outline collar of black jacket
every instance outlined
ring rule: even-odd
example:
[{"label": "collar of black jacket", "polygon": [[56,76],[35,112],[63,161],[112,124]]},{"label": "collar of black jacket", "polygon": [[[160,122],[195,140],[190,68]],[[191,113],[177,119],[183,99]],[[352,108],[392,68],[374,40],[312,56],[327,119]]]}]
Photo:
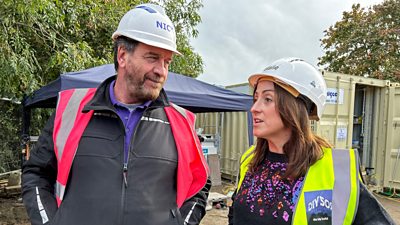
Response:
[{"label": "collar of black jacket", "polygon": [[[94,111],[101,110],[110,110],[114,112],[116,112],[115,108],[111,102],[110,98],[109,89],[112,82],[112,81],[116,79],[116,76],[112,76],[103,81],[97,89],[95,94],[93,98],[85,106],[82,111],[87,112],[91,110],[96,110]],[[169,106],[169,102],[168,98],[164,89],[162,89],[158,98],[152,102],[149,106],[149,108],[152,107],[162,107]]]}]

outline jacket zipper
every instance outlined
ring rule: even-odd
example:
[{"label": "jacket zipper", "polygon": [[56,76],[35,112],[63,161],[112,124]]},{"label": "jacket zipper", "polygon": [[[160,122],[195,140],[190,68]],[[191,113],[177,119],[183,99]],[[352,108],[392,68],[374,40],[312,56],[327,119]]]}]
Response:
[{"label": "jacket zipper", "polygon": [[[125,196],[127,185],[127,163],[128,165],[127,160],[125,163],[125,141],[126,137],[125,127],[119,116],[118,116],[120,123],[124,129],[123,149],[123,163],[122,174],[123,178],[121,195],[120,208],[120,214],[117,225],[118,224],[120,224],[122,225],[124,220],[124,212]],[[116,115],[119,115],[116,113],[115,111]]]},{"label": "jacket zipper", "polygon": [[[124,129],[124,134],[125,132],[123,143],[123,147],[124,151],[123,156],[123,165],[122,172],[123,178],[121,196],[120,215],[118,219],[116,224],[120,224],[122,225],[124,220],[124,210],[125,198],[127,186],[127,175],[128,167],[129,149],[125,162],[125,136],[126,136],[124,123],[123,123],[115,110],[107,108],[106,110],[108,110],[112,112],[116,115],[119,122]],[[136,133],[136,128],[135,131]]]},{"label": "jacket zipper", "polygon": [[126,161],[124,164],[123,162],[123,176],[125,187],[126,189],[128,185],[127,182],[127,178],[128,164]]},{"label": "jacket zipper", "polygon": [[[123,166],[122,170],[123,182],[122,186],[121,203],[121,211],[120,222],[119,224],[123,225],[124,218],[125,200],[126,190],[128,186],[128,166],[129,158],[130,148],[132,145],[134,139],[135,141],[137,130],[141,122],[141,119],[147,110],[149,108],[145,109],[137,124],[133,133],[133,136],[130,143],[128,147],[128,151],[125,158],[125,145],[124,147]],[[120,121],[124,127],[124,133],[125,131],[125,127],[122,122],[121,119]],[[125,144],[125,139],[126,137],[124,137],[124,146]],[[125,135],[126,136],[126,132]]]}]

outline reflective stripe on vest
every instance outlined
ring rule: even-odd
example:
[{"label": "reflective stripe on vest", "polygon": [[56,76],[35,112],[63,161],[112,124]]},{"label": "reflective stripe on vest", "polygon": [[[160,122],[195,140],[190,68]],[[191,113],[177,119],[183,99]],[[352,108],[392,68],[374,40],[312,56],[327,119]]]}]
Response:
[{"label": "reflective stripe on vest", "polygon": [[[73,159],[74,159],[77,147],[80,139],[94,111],[90,111],[87,113],[81,113],[83,108],[87,102],[91,100],[94,94],[96,89],[92,88],[90,89],[73,89],[60,92],[59,94],[54,123],[53,139],[54,141],[54,149],[57,159],[58,165],[58,171],[55,192],[58,207],[61,203],[64,195],[67,182]],[[69,149],[75,149],[72,151]]]},{"label": "reflective stripe on vest", "polygon": [[254,154],[253,154],[255,147],[253,144],[242,156],[240,162],[240,178],[239,180],[237,189],[239,189],[242,184],[243,181],[247,172],[249,163],[250,163],[253,158]]},{"label": "reflective stripe on vest", "polygon": [[[331,225],[351,225],[354,219],[358,205],[359,190],[358,165],[358,155],[356,150],[328,149],[324,149],[324,156],[313,165],[309,169],[304,179],[302,189],[299,197],[297,200],[295,209],[293,214],[292,225],[306,225],[310,223],[306,222],[312,217],[311,213],[314,206],[320,203],[324,206],[328,203],[331,208],[331,218],[321,218],[333,221]],[[241,159],[240,171],[240,180],[238,184],[238,189],[240,188],[248,168],[250,162],[253,157],[254,146],[244,153]],[[330,197],[330,201],[321,202],[325,197]],[[309,214],[307,218],[307,211]],[[309,200],[311,196],[311,201]]]}]

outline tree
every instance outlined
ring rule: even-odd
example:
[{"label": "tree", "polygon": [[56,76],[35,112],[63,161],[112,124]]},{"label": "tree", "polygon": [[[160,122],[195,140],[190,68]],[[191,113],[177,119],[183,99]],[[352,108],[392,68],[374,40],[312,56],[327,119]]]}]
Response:
[{"label": "tree", "polygon": [[324,56],[319,58],[319,65],[325,65],[327,69],[334,72],[339,72],[359,76],[367,76],[380,79],[389,79],[393,81],[400,81],[400,0],[386,0],[380,4],[372,6],[367,9],[360,7],[360,4],[353,5],[351,12],[343,12],[343,17],[341,21],[337,22],[327,30],[324,31],[325,35],[321,41],[321,45],[325,52]]},{"label": "tree", "polygon": [[[125,13],[139,3],[149,2],[149,0],[135,1],[115,0],[2,0],[0,6],[0,97],[10,98],[14,101],[21,101],[22,97],[31,93],[35,90],[55,79],[61,74],[65,72],[81,70],[87,68],[113,62],[111,34],[116,30],[119,21]],[[155,0],[159,4],[165,6],[167,12],[176,26],[178,49],[184,56],[176,57],[170,67],[171,71],[189,76],[196,77],[203,72],[202,58],[194,51],[189,42],[189,38],[196,37],[198,33],[196,26],[201,20],[198,11],[202,6],[201,0]],[[5,146],[1,145],[0,155],[9,155],[6,151],[15,151],[15,137],[19,137],[20,122],[15,119],[8,118],[9,112],[17,112],[19,106],[15,104],[1,105],[0,116],[0,123],[2,127],[0,135]],[[31,120],[35,123],[42,125],[50,112],[42,111]],[[40,130],[42,126],[31,126],[35,131]],[[2,166],[2,158],[0,158],[0,171]]]},{"label": "tree", "polygon": [[[140,1],[108,0],[84,0],[80,1],[66,0],[32,0],[28,1],[16,0],[4,0],[0,7],[1,28],[0,33],[0,96],[20,99],[22,95],[27,94],[53,80],[62,73],[84,69],[90,67],[113,62],[111,34],[115,31],[121,16]],[[202,58],[190,47],[189,38],[197,36],[196,26],[201,20],[197,11],[202,7],[201,0],[193,0],[189,2],[182,0],[161,0],[157,3],[165,6],[171,18],[176,25],[177,35],[179,45],[178,50],[184,53],[184,57],[176,57],[175,61],[171,66],[171,71],[184,74],[189,76],[196,77],[202,72]]]}]

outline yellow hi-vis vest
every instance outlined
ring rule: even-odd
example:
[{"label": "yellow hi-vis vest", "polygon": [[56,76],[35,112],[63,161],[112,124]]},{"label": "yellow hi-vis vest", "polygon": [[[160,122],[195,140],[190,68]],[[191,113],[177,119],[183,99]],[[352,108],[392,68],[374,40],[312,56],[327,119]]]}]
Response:
[{"label": "yellow hi-vis vest", "polygon": [[[335,149],[323,148],[324,152],[323,157],[311,166],[308,170],[304,179],[301,191],[296,203],[292,218],[292,225],[316,225],[320,224],[343,225],[351,225],[355,217],[358,205],[359,191],[359,177],[358,154],[356,150]],[[242,155],[240,163],[240,178],[238,184],[237,190],[239,190],[245,177],[249,164],[252,160],[255,147],[253,146]]]}]

